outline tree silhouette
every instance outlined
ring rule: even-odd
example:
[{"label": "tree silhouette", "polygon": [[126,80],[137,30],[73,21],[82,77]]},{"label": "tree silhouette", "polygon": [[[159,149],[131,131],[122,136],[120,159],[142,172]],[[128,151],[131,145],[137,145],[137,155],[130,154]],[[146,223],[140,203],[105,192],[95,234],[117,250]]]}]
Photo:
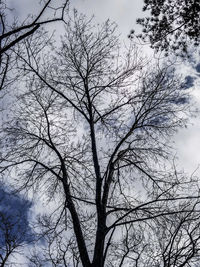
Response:
[{"label": "tree silhouette", "polygon": [[[24,53],[17,56],[22,60],[19,68],[26,80],[26,88],[18,98],[11,121],[4,125],[2,132],[2,145],[1,164],[0,170],[4,175],[7,171],[21,189],[41,190],[50,200],[56,199],[58,204],[54,212],[39,221],[46,235],[47,249],[32,256],[31,261],[36,266],[51,262],[52,266],[82,266],[86,267],[119,266],[171,266],[188,266],[199,259],[198,249],[199,243],[198,228],[194,226],[199,224],[199,190],[198,183],[194,177],[187,178],[173,167],[166,166],[170,156],[169,138],[178,128],[185,125],[185,109],[189,100],[171,66],[163,67],[152,65],[140,56],[137,47],[131,44],[127,51],[121,50],[118,38],[115,34],[115,25],[107,21],[101,26],[95,27],[91,21],[75,12],[67,24],[60,48],[58,48],[51,43],[43,50],[44,42],[38,42],[38,38],[45,38],[38,33],[38,37],[24,40]],[[162,240],[166,234],[168,239]],[[52,251],[56,246],[58,251]]]},{"label": "tree silhouette", "polygon": [[[163,50],[167,52],[171,50],[179,54],[186,55],[188,46],[192,44],[198,47],[200,39],[200,4],[198,0],[179,0],[175,1],[167,0],[144,0],[144,4],[143,11],[148,11],[151,13],[147,17],[138,19],[137,23],[143,26],[143,33],[139,37],[150,42],[151,46],[157,50]],[[133,35],[133,31],[130,35],[130,39]]]},{"label": "tree silhouette", "polygon": [[[24,39],[33,34],[41,27],[46,24],[58,21],[64,21],[64,14],[68,1],[69,0],[63,1],[57,1],[60,3],[55,6],[54,0],[45,1],[44,5],[39,12],[37,16],[33,17],[34,16],[28,16],[23,22],[19,24],[17,17],[11,24],[8,18],[9,11],[13,13],[13,10],[8,8],[5,1],[1,0],[0,3],[0,90],[4,87],[9,86],[12,80],[11,77],[7,78],[8,71],[13,69],[14,64],[12,54],[12,49],[15,49],[16,44],[18,44]],[[48,10],[53,10],[55,11],[50,18],[45,15]]]}]

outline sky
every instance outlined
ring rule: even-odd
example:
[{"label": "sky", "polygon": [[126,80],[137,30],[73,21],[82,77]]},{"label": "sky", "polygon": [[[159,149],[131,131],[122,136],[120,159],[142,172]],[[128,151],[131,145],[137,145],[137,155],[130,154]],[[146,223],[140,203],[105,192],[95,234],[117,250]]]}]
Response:
[{"label": "sky", "polygon": [[91,16],[94,14],[96,19],[98,22],[102,22],[109,18],[110,19],[118,24],[119,28],[119,32],[122,34],[123,38],[126,38],[130,31],[133,27],[138,29],[139,28],[135,23],[136,19],[142,15],[142,1],[140,0],[133,0],[135,1],[127,0],[103,0],[99,1],[95,0],[74,0],[76,1],[71,1],[73,2],[73,6],[82,12]]},{"label": "sky", "polygon": [[[134,29],[139,32],[140,28],[135,22],[137,18],[142,16],[142,1],[140,0],[74,0],[71,6],[88,16],[94,15],[97,23],[101,23],[108,18],[118,24],[119,30],[118,30],[121,35],[121,39],[127,41],[127,37],[131,29]],[[200,113],[196,113],[196,117],[190,119],[188,127],[179,131],[174,137],[174,148],[175,146],[174,154],[178,159],[178,164],[179,168],[185,170],[188,174],[192,174],[198,167],[200,163]],[[198,58],[196,57],[193,62],[183,62],[178,65],[180,74],[184,77],[194,77],[192,78],[186,78],[191,87],[192,100],[196,107],[200,109],[200,71],[198,67]],[[8,0],[9,6],[15,9],[15,15],[19,17],[23,20],[29,13],[37,13],[39,7],[37,4],[38,0]],[[149,46],[143,47],[147,54],[151,54]],[[4,194],[4,190],[0,188],[0,195]],[[200,174],[199,168],[195,174]],[[59,31],[59,26],[57,26],[55,30]],[[27,214],[28,207],[27,206],[26,212]],[[19,203],[21,203],[18,199]]]},{"label": "sky", "polygon": [[[0,255],[4,255],[4,248],[10,246],[10,248],[17,247],[19,248],[18,252],[25,250],[22,244],[26,244],[32,241],[34,236],[29,224],[30,214],[31,202],[24,198],[19,194],[14,194],[9,191],[3,184],[0,184]],[[25,263],[25,258],[19,253],[13,253],[9,258],[10,262],[15,261],[22,263]],[[0,261],[1,263],[1,258]]]},{"label": "sky", "polygon": [[[116,22],[119,26],[119,30],[124,37],[128,35],[133,26],[136,28],[135,22],[138,17],[142,14],[142,2],[144,1],[138,0],[100,0],[102,1],[94,0],[75,0],[70,2],[70,6],[87,15],[88,16],[95,16],[96,21],[100,23],[108,19]],[[36,15],[40,7],[37,0],[6,0],[9,6],[15,9],[15,14],[22,19],[26,18],[27,14],[31,14],[35,13]],[[57,3],[63,2],[63,0],[58,0]]]},{"label": "sky", "polygon": [[189,83],[189,87],[191,98],[192,110],[196,110],[188,121],[188,126],[184,129],[180,129],[178,133],[174,136],[174,146],[176,150],[176,154],[178,158],[178,164],[184,171],[190,175],[195,171],[196,175],[200,176],[200,171],[199,167],[200,163],[200,115],[198,108],[200,111],[200,78],[199,63],[200,59],[198,54],[196,54],[194,61],[182,62],[179,67],[183,78],[184,76]]},{"label": "sky", "polygon": [[[102,1],[94,0],[72,0],[69,8],[75,8],[80,12],[90,17],[94,15],[94,18],[97,23],[101,23],[108,19],[117,23],[118,27],[118,31],[120,34],[122,41],[127,42],[128,38],[127,37],[131,29],[137,30],[135,31],[140,33],[140,26],[136,25],[136,19],[143,16],[142,8],[143,2],[142,0],[100,0]],[[188,128],[180,130],[174,137],[174,146],[175,148],[174,155],[178,157],[178,166],[190,174],[197,169],[200,162],[200,144],[199,140],[200,124],[200,114],[196,114],[196,117],[190,118]],[[200,73],[198,67],[198,56],[197,54],[193,61],[189,62],[180,62],[177,66],[182,77],[189,77],[188,80],[189,87],[193,87],[191,93],[194,101],[197,108],[200,107],[200,95],[199,91],[200,83]],[[40,6],[38,5],[39,1],[35,0],[6,0],[9,6],[15,9],[15,15],[23,20],[27,17],[27,14],[37,14],[39,10]],[[147,45],[142,47],[146,54],[152,56],[153,53]],[[55,27],[57,36],[63,33],[59,23]],[[54,3],[60,3],[64,0],[59,0]],[[51,24],[47,28],[51,30]]]},{"label": "sky", "polygon": [[[69,8],[75,8],[80,12],[90,17],[94,15],[94,18],[97,23],[101,23],[108,19],[117,23],[119,33],[123,42],[127,42],[128,38],[127,37],[131,29],[137,30],[135,32],[140,32],[141,28],[136,23],[136,19],[143,16],[142,8],[143,2],[142,0],[100,0],[102,1],[94,0],[72,0]],[[200,147],[199,137],[200,123],[200,114],[195,118],[191,118],[187,129],[180,130],[174,138],[175,146],[176,150],[175,154],[179,159],[177,164],[187,172],[191,173],[197,168],[200,162],[200,155],[199,151]],[[199,73],[196,68],[198,63],[199,56],[198,53],[192,62],[180,62],[177,66],[178,69],[183,78],[188,76],[193,77],[192,92],[193,99],[197,107],[200,107],[200,95],[199,90],[200,84]],[[37,14],[39,8],[38,1],[26,0],[8,0],[9,5],[14,8],[17,16],[23,19],[29,14]],[[152,56],[153,52],[147,44],[143,49],[145,54]],[[56,24],[56,35],[58,36],[62,34],[60,25]],[[56,2],[59,3],[63,1],[61,0]]]},{"label": "sky", "polygon": [[[136,24],[136,19],[143,16],[142,7],[143,1],[139,0],[103,0],[99,1],[95,0],[75,0],[72,5],[81,12],[90,16],[94,14],[97,22],[102,22],[109,18],[117,23],[122,40],[126,42],[128,38],[127,37],[131,29],[133,29],[137,32],[140,32],[141,28],[140,26]],[[176,156],[178,160],[178,166],[188,174],[191,175],[195,171],[196,175],[200,175],[200,171],[198,167],[200,163],[200,114],[196,113],[194,117],[189,119],[187,128],[179,130],[179,131],[174,137],[174,156]],[[193,60],[189,62],[186,61],[177,63],[178,72],[184,80],[184,77],[190,77],[195,80],[189,86],[191,89],[192,100],[196,107],[200,109],[200,65],[198,65],[200,61],[200,55],[197,53]],[[153,51],[147,45],[143,47],[144,53],[151,57],[153,55]]]}]

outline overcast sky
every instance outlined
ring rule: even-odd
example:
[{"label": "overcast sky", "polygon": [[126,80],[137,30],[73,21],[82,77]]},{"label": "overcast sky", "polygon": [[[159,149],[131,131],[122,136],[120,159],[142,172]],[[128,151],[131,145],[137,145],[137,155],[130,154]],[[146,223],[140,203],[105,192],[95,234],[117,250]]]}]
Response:
[{"label": "overcast sky", "polygon": [[[142,6],[143,0],[100,0],[102,1],[95,0],[72,0],[70,6],[77,9],[81,12],[90,16],[94,15],[97,22],[102,22],[109,18],[114,21],[119,25],[119,29],[123,36],[127,36],[131,28],[136,27],[135,23],[136,19],[142,15]],[[15,9],[16,14],[18,17],[25,18],[29,14],[37,13],[39,9],[38,0],[6,0],[9,6]],[[64,1],[62,0],[56,0],[57,3]]]},{"label": "overcast sky", "polygon": [[[94,13],[97,22],[101,22],[109,18],[117,23],[119,28],[119,32],[121,33],[122,39],[126,39],[131,29],[135,29],[137,33],[141,30],[140,26],[136,24],[136,19],[143,16],[142,8],[143,2],[142,0],[103,0],[99,1],[95,0],[77,0],[73,1],[74,8],[75,7],[82,12],[90,16]],[[174,138],[175,146],[176,151],[174,151],[174,155],[178,157],[178,165],[180,169],[184,169],[188,174],[192,174],[198,167],[200,163],[200,114],[196,114],[197,118],[191,118],[189,122],[188,128],[180,130]],[[200,108],[200,82],[199,73],[195,68],[198,63],[199,55],[197,55],[193,62],[183,62],[177,65],[180,73],[183,77],[188,76],[195,77],[193,87],[191,92],[193,97],[193,101],[196,102],[196,106]],[[148,55],[150,50],[148,46],[144,46],[144,49]],[[200,170],[195,173],[200,175]]]},{"label": "overcast sky", "polygon": [[[127,40],[127,36],[132,28],[136,29],[137,33],[141,28],[135,23],[137,18],[143,15],[142,9],[143,1],[141,0],[73,0],[70,6],[77,9],[78,11],[90,16],[94,15],[96,22],[100,23],[109,18],[111,21],[115,21],[118,25],[122,40]],[[190,120],[190,124],[188,128],[180,131],[174,138],[177,150],[176,154],[179,158],[179,163],[180,167],[185,169],[187,172],[191,173],[197,168],[200,161],[200,143],[199,139],[200,131],[200,113],[197,117]],[[38,0],[6,0],[10,7],[15,8],[16,15],[24,19],[29,14],[36,14],[39,9]],[[190,76],[195,77],[193,89],[192,93],[195,97],[195,101],[197,102],[197,107],[200,106],[200,96],[199,92],[200,82],[199,73],[195,70],[195,66],[200,62],[197,57],[195,62],[186,64],[185,62],[178,66],[184,76]],[[60,26],[57,25],[56,29],[59,33]],[[144,50],[149,51],[149,48],[144,46]],[[58,3],[58,0],[55,2]]]},{"label": "overcast sky", "polygon": [[[118,24],[119,30],[122,39],[127,40],[127,36],[132,28],[136,29],[136,31],[140,31],[140,27],[135,23],[137,18],[143,15],[142,9],[143,1],[141,0],[73,0],[71,6],[77,9],[78,11],[90,16],[94,15],[96,22],[100,23],[109,18],[110,19]],[[200,114],[197,114],[197,117],[190,120],[190,124],[188,128],[180,131],[174,138],[177,150],[176,154],[179,158],[179,163],[180,167],[185,169],[187,172],[192,173],[197,168],[200,161],[200,137],[199,139],[200,131]],[[25,18],[29,14],[36,14],[39,9],[38,0],[6,0],[10,7],[15,8],[15,14],[21,18]],[[184,76],[190,76],[195,77],[192,95],[193,94],[198,107],[200,107],[200,98],[199,94],[200,88],[199,73],[194,67],[199,63],[198,58],[192,63],[183,63],[178,66]],[[144,50],[149,51],[149,48],[144,46]],[[59,25],[57,25],[56,30],[59,31]],[[55,2],[58,3],[58,0]]]}]

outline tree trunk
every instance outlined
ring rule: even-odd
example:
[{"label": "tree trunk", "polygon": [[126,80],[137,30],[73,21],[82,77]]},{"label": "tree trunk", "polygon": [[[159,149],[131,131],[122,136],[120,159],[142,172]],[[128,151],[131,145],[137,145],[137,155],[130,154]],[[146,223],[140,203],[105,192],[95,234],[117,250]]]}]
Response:
[{"label": "tree trunk", "polygon": [[106,227],[106,216],[104,211],[101,211],[101,214],[98,219],[97,229],[96,233],[96,237],[94,253],[92,264],[91,266],[94,267],[103,267],[104,265],[104,258],[103,260],[104,248],[106,232],[107,228]]}]

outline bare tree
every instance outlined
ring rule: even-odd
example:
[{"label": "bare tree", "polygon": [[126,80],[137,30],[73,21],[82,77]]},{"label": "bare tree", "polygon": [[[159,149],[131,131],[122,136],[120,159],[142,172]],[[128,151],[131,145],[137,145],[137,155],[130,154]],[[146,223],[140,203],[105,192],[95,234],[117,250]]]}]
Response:
[{"label": "bare tree", "polygon": [[[13,67],[13,60],[11,50],[25,38],[33,34],[42,26],[53,22],[60,21],[64,21],[64,13],[67,6],[68,0],[62,1],[57,1],[60,2],[55,5],[54,0],[49,0],[45,1],[43,6],[39,12],[35,17],[29,15],[23,22],[19,24],[18,19],[15,19],[12,23],[8,17],[10,11],[12,15],[14,12],[13,10],[8,8],[5,1],[1,0],[0,3],[0,90],[11,82],[10,76],[8,80],[6,77],[9,69],[10,71]],[[45,14],[51,9],[51,17],[49,17]]]},{"label": "bare tree", "polygon": [[69,266],[71,263],[74,266],[79,266],[80,262],[80,256],[77,247],[76,240],[72,233],[71,229],[67,229],[66,224],[66,215],[60,220],[58,225],[57,218],[51,215],[50,216],[44,215],[38,218],[38,222],[39,232],[38,239],[41,241],[36,243],[36,245],[32,251],[31,256],[29,256],[30,266],[37,266],[35,267],[44,266]]},{"label": "bare tree", "polygon": [[198,259],[194,258],[195,254],[199,252],[200,247],[199,228],[199,213],[194,214],[193,211],[195,209],[191,209],[191,211],[179,214],[174,215],[159,221],[155,224],[156,228],[154,229],[156,238],[158,239],[158,244],[159,244],[156,257],[152,257],[152,261],[155,266],[155,260],[162,266],[196,266],[191,264],[198,263]]},{"label": "bare tree", "polygon": [[7,192],[1,188],[0,191],[0,267],[9,266],[17,266],[17,263],[14,264],[13,261],[17,258],[15,258],[18,254],[22,254],[23,249],[26,245],[31,243],[34,239],[33,233],[29,227],[28,216],[28,211],[30,207],[30,202],[26,200],[22,199],[18,196]]},{"label": "bare tree", "polygon": [[[40,256],[55,265],[55,259],[61,257],[51,253],[51,247],[58,243],[58,252],[62,257],[62,263],[76,256],[75,266],[93,267],[112,266],[177,266],[191,266],[192,262],[198,260],[199,235],[196,227],[199,223],[199,188],[195,177],[188,178],[168,165],[171,153],[169,142],[170,136],[180,127],[185,125],[185,109],[189,100],[186,91],[182,89],[172,67],[161,67],[152,65],[140,57],[138,49],[133,44],[126,51],[121,50],[118,38],[115,34],[115,26],[108,21],[95,28],[91,22],[75,12],[67,24],[60,49],[51,46],[52,55],[42,52],[38,43],[28,39],[24,41],[24,54],[18,55],[21,59],[21,68],[26,78],[26,87],[15,107],[13,120],[3,127],[2,137],[6,141],[1,145],[7,145],[6,151],[2,149],[1,162],[1,172],[5,174],[8,170],[11,177],[14,169],[16,183],[23,189],[42,190],[50,199],[57,199],[59,204],[54,214],[53,232],[49,232],[49,223],[44,225],[48,231],[47,242],[49,248],[47,256],[37,254],[32,260],[38,266]],[[63,234],[52,237],[55,232]],[[165,242],[161,236],[168,235]]]}]

